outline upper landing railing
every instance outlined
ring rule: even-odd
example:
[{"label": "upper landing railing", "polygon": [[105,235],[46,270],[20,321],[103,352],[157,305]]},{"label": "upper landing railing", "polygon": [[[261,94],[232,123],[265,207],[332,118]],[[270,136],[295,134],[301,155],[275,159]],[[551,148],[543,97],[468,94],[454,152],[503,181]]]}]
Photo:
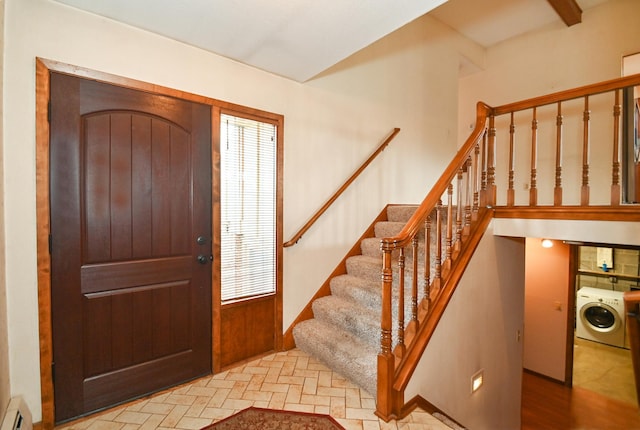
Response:
[{"label": "upper landing railing", "polygon": [[640,206],[622,203],[632,201],[633,180],[625,182],[632,170],[633,158],[638,156],[638,138],[634,128],[634,87],[640,85],[640,75],[635,75],[496,107],[478,103],[475,128],[398,236],[380,240],[383,255],[382,288],[381,346],[378,360],[377,415],[386,420],[403,415],[404,390],[474,250],[492,216],[640,221]]}]

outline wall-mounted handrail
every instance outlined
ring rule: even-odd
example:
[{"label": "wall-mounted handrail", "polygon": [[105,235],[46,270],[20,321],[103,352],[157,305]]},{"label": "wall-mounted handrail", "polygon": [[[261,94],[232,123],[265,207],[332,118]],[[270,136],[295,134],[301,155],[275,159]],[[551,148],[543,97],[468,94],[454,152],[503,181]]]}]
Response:
[{"label": "wall-mounted handrail", "polygon": [[395,137],[400,132],[400,128],[394,128],[392,132],[376,150],[352,175],[336,192],[307,222],[290,240],[283,244],[283,247],[289,247],[297,243],[300,239],[320,217],[356,179],[386,147]]}]

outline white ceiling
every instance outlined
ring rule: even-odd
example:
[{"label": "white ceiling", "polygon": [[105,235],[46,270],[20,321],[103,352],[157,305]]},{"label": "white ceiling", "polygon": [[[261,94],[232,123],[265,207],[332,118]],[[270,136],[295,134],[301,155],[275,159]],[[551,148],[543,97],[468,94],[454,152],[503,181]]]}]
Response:
[{"label": "white ceiling", "polygon": [[[54,0],[62,3],[180,41],[281,76],[302,82],[311,78],[347,57],[442,4],[445,0],[190,0]],[[431,13],[437,18],[471,39],[486,47],[513,36],[560,20],[546,0],[450,0]],[[576,0],[583,10],[608,0]]]},{"label": "white ceiling", "polygon": [[438,6],[445,0],[252,0],[56,0],[62,3],[187,43],[255,67],[302,82],[307,80],[336,63]]}]

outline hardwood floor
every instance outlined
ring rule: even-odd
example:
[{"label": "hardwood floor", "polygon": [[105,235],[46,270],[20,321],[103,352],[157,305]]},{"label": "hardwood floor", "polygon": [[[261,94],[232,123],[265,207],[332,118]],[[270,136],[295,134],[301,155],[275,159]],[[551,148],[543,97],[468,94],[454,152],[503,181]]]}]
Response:
[{"label": "hardwood floor", "polygon": [[570,388],[558,383],[524,371],[523,378],[522,407],[522,430],[536,430],[551,429],[566,430],[571,429],[612,430],[616,429],[635,430],[640,429],[640,410],[633,405],[608,398],[593,392],[578,387]]}]

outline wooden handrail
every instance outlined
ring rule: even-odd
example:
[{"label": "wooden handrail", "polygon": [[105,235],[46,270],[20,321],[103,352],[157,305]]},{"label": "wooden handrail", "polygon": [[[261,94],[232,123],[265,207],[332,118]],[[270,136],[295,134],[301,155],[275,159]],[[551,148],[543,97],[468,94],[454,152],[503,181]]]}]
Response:
[{"label": "wooden handrail", "polygon": [[625,77],[614,79],[594,84],[554,93],[496,107],[492,108],[492,115],[497,116],[505,114],[524,110],[556,103],[599,94],[612,91],[618,89],[640,85],[640,74],[636,74]]},{"label": "wooden handrail", "polygon": [[459,169],[466,161],[479,139],[483,136],[486,120],[491,110],[489,106],[481,102],[477,103],[477,118],[475,128],[465,143],[459,150],[442,175],[422,202],[417,210],[397,236],[383,239],[381,245],[383,250],[392,250],[407,246],[412,239],[423,225],[424,220],[431,211],[435,207],[443,193],[446,191],[453,178],[457,175]]},{"label": "wooden handrail", "polygon": [[640,291],[630,291],[624,293],[625,312],[627,317],[627,326],[634,372],[636,390],[639,406],[640,404]]},{"label": "wooden handrail", "polygon": [[289,247],[297,243],[300,239],[320,217],[355,180],[386,147],[395,137],[400,132],[400,128],[394,128],[391,133],[377,149],[352,175],[336,192],[307,222],[290,240],[283,244],[283,247]]}]

